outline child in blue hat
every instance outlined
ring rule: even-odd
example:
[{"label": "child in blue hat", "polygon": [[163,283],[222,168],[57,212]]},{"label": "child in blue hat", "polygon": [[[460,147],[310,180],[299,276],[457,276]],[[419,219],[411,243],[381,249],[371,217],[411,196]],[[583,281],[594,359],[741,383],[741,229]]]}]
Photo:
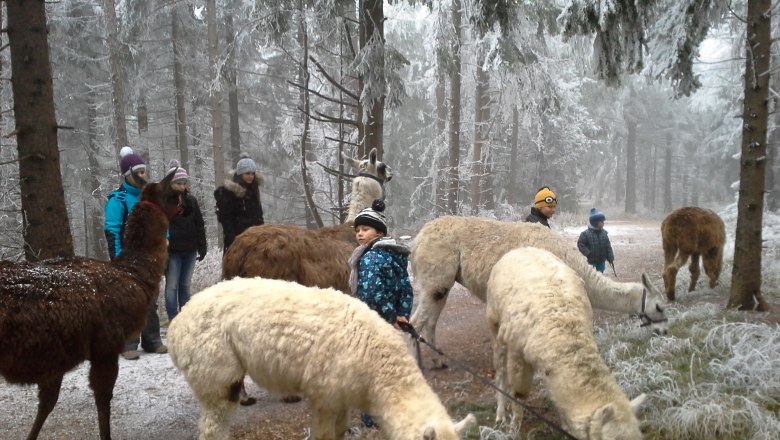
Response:
[{"label": "child in blue hat", "polygon": [[588,228],[580,234],[577,244],[579,250],[587,259],[588,263],[600,272],[604,272],[606,265],[606,261],[613,265],[614,259],[613,252],[607,231],[604,229],[605,217],[604,213],[600,212],[596,208],[592,208],[590,212]]}]

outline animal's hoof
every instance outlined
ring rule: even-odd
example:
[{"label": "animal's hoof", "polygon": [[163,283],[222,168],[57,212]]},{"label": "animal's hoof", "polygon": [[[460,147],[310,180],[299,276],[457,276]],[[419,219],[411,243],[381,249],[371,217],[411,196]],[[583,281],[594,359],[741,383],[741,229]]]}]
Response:
[{"label": "animal's hoof", "polygon": [[257,402],[256,398],[251,397],[247,397],[247,398],[240,401],[240,405],[245,406],[249,406],[253,405]]},{"label": "animal's hoof", "polygon": [[287,403],[296,403],[301,401],[303,397],[296,395],[286,395],[288,396],[283,396],[281,399],[282,402]]},{"label": "animal's hoof", "polygon": [[140,352],[135,350],[129,350],[124,352],[123,351],[122,356],[127,360],[135,360],[139,359],[140,355]]}]

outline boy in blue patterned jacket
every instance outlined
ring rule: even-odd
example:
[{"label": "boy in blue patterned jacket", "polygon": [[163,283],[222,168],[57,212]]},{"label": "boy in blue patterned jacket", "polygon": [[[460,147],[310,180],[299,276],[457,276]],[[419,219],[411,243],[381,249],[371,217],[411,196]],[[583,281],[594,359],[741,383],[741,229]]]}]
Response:
[{"label": "boy in blue patterned jacket", "polygon": [[[353,222],[359,246],[355,250],[349,260],[350,270],[350,286],[353,294],[375,311],[387,322],[399,329],[398,322],[408,323],[413,301],[413,292],[407,271],[409,248],[392,238],[388,237],[385,217],[383,213],[385,206],[383,201],[378,199],[373,202],[371,208],[362,209]],[[375,426],[373,419],[364,412],[360,417],[367,427]]]}]

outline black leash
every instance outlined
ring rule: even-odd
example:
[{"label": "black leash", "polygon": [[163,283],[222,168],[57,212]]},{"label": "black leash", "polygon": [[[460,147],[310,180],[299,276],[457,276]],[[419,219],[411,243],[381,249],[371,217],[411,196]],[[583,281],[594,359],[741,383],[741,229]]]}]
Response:
[{"label": "black leash", "polygon": [[[579,440],[560,426],[546,417],[540,414],[530,407],[498,387],[491,381],[478,374],[461,362],[447,355],[439,349],[424,339],[414,328],[410,323],[404,322],[397,322],[401,330],[407,333],[416,340],[423,343],[440,355],[446,358],[459,368],[467,372],[484,384],[494,389],[515,403],[519,405],[529,412],[538,419],[542,421],[563,435],[568,439],[573,440]],[[420,359],[419,354],[419,344],[418,347],[418,359]]]}]

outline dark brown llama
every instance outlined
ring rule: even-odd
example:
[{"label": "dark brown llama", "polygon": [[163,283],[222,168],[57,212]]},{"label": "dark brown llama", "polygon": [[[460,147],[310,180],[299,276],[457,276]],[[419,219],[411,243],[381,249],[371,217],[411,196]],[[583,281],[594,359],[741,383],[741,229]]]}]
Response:
[{"label": "dark brown llama", "polygon": [[359,174],[353,180],[349,212],[346,223],[314,230],[292,225],[264,225],[251,227],[237,237],[225,253],[222,264],[222,277],[227,280],[236,277],[259,277],[292,281],[306,286],[337,289],[349,294],[349,272],[348,259],[357,244],[352,223],[361,209],[369,207],[374,200],[383,197],[382,184],[392,177],[391,169],[377,159],[376,149],[372,149],[367,160],[360,161],[343,157]]},{"label": "dark brown llama", "polygon": [[709,279],[709,288],[715,288],[722,266],[723,247],[725,240],[725,225],[721,218],[712,210],[698,207],[684,207],[671,212],[662,222],[661,227],[665,264],[663,275],[666,296],[670,300],[675,300],[675,288],[677,271],[684,265],[690,255],[691,261],[689,267],[691,277],[688,291],[694,290],[700,274],[699,261],[700,255],[703,262],[704,269]]},{"label": "dark brown llama", "polygon": [[178,197],[166,191],[173,176],[172,172],[162,182],[146,185],[137,204],[128,216],[123,251],[113,262],[106,262],[80,257],[51,259],[36,263],[0,261],[0,374],[11,384],[38,384],[38,410],[27,440],[36,440],[45,421],[57,402],[64,374],[86,360],[90,361],[89,381],[97,406],[100,440],[110,440],[110,403],[118,371],[118,357],[128,339],[139,335],[145,323],[147,307],[157,294],[167,260],[167,231],[169,218],[177,213]]}]

